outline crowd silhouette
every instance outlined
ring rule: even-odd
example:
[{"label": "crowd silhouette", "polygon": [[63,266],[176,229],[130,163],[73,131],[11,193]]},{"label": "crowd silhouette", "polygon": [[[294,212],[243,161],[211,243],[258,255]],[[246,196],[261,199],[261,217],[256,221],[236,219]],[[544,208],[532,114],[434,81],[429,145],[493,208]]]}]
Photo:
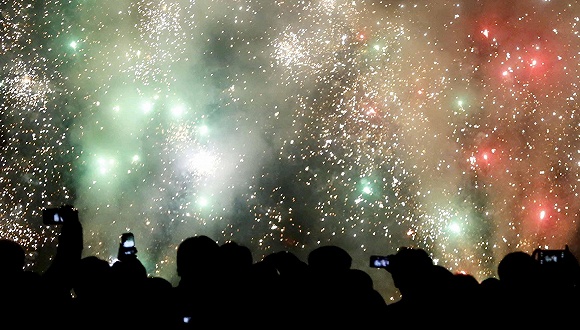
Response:
[{"label": "crowd silhouette", "polygon": [[338,246],[330,245],[317,247],[309,253],[306,262],[286,250],[272,253],[261,260],[254,260],[248,247],[230,241],[220,245],[213,239],[204,235],[191,236],[181,242],[176,252],[176,273],[180,280],[175,286],[162,277],[149,276],[134,247],[119,246],[118,259],[112,264],[96,256],[83,256],[83,228],[78,218],[73,217],[60,225],[56,253],[47,269],[42,272],[25,271],[25,249],[11,239],[0,239],[0,329],[17,329],[192,329],[202,327],[228,327],[259,326],[327,328],[352,326],[410,329],[437,326],[458,326],[470,328],[497,327],[554,327],[578,325],[580,269],[578,261],[568,248],[557,250],[513,251],[504,256],[497,266],[497,277],[487,278],[480,282],[470,274],[452,272],[441,265],[436,265],[425,249],[402,247],[389,257],[389,264],[384,267],[402,298],[388,304],[375,288],[371,276],[364,270],[352,268],[352,259],[348,252]]}]

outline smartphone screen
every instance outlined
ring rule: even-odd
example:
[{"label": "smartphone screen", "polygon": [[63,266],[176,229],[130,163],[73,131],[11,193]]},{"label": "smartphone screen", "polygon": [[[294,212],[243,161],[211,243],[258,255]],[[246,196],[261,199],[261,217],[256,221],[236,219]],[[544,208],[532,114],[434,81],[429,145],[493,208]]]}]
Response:
[{"label": "smartphone screen", "polygon": [[390,261],[389,256],[381,256],[373,255],[370,257],[370,261],[369,266],[375,268],[386,268],[390,265]]},{"label": "smartphone screen", "polygon": [[540,264],[554,264],[563,261],[565,256],[565,251],[563,250],[541,250],[539,256],[539,260]]},{"label": "smartphone screen", "polygon": [[55,225],[62,224],[64,221],[64,215],[62,214],[62,210],[59,208],[49,208],[47,209],[43,209],[42,213],[43,219],[43,223],[46,225]]},{"label": "smartphone screen", "polygon": [[126,248],[131,248],[135,247],[135,243],[134,236],[132,233],[124,233],[121,238],[121,242],[123,247]]}]

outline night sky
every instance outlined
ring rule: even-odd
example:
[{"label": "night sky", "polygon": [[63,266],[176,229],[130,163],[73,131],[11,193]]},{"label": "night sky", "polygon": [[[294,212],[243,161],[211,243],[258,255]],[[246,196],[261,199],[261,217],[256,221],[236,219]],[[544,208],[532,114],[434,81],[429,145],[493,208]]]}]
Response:
[{"label": "night sky", "polygon": [[516,250],[563,249],[566,244],[579,256],[580,110],[577,93],[580,80],[580,4],[575,1],[506,0],[424,1],[207,1],[121,1],[117,0],[19,1],[0,0],[0,127],[0,237],[17,240],[27,249],[29,269],[42,269],[57,241],[59,226],[42,225],[41,209],[69,204],[77,208],[84,228],[85,252],[114,262],[121,233],[134,232],[139,256],[150,274],[176,281],[175,258],[177,245],[186,237],[204,234],[221,243],[232,240],[251,248],[255,262],[280,249],[294,252],[305,262],[308,252],[321,245],[338,245],[352,254],[354,267],[367,271],[388,303],[396,294],[387,272],[367,267],[370,254],[392,254],[401,246],[424,248],[436,262],[455,272],[468,272],[479,280],[496,275],[497,264],[506,253]]}]

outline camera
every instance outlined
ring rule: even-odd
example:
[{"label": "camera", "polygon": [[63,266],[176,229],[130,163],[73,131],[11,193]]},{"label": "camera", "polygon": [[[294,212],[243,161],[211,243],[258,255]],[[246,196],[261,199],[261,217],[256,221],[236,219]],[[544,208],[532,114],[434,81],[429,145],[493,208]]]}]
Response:
[{"label": "camera", "polygon": [[370,257],[370,261],[369,266],[375,268],[388,268],[391,264],[393,257],[392,255],[383,256],[375,255],[371,255]]},{"label": "camera", "polygon": [[48,225],[60,225],[73,219],[78,220],[78,210],[71,206],[65,204],[65,206],[54,208],[47,208],[42,210],[43,224]]},{"label": "camera", "polygon": [[137,250],[135,245],[135,241],[134,234],[130,232],[126,232],[121,235],[121,241],[119,245],[118,256],[116,257],[120,260],[123,260],[125,258],[132,257],[136,257]]}]

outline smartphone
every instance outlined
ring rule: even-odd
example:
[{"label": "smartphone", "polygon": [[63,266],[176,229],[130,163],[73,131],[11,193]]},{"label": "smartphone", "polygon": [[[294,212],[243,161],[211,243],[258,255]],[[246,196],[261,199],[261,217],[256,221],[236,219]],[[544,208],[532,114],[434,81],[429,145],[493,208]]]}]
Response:
[{"label": "smartphone", "polygon": [[72,207],[73,206],[65,206],[54,208],[46,208],[42,210],[43,224],[48,225],[60,225],[75,218],[78,220],[78,210]]},{"label": "smartphone", "polygon": [[135,243],[135,238],[132,232],[126,232],[121,235],[121,241],[119,247],[118,254],[117,258],[120,260],[124,260],[124,258],[133,257],[135,257],[137,253],[137,249]]},{"label": "smartphone", "polygon": [[391,255],[385,256],[375,255],[371,255],[370,257],[370,261],[369,266],[375,268],[386,268],[390,266],[392,260],[392,256]]},{"label": "smartphone", "polygon": [[563,262],[566,256],[566,251],[564,250],[539,250],[538,253],[538,259],[539,263],[543,265],[546,264],[555,264]]},{"label": "smartphone", "polygon": [[127,248],[131,248],[135,247],[135,242],[134,235],[131,233],[130,232],[122,234],[121,239],[121,241],[122,247]]},{"label": "smartphone", "polygon": [[64,223],[64,218],[62,213],[59,208],[48,208],[42,210],[43,224],[48,225],[56,225]]}]

